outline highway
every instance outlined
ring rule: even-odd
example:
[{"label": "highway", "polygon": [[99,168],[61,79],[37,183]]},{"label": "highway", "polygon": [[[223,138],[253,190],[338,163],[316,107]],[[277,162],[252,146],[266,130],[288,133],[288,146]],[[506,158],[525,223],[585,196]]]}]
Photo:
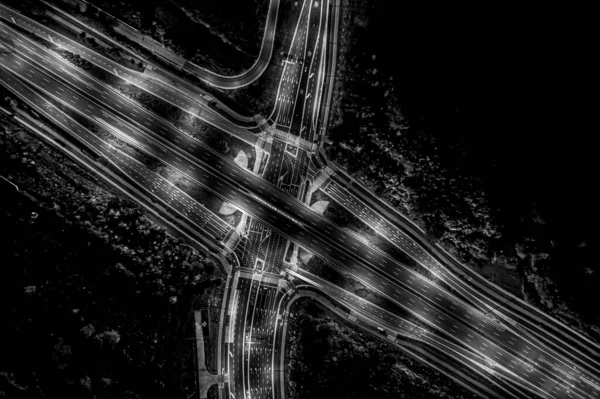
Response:
[{"label": "highway", "polygon": [[[3,54],[1,60],[4,68],[79,113],[127,138],[141,150],[184,173],[207,189],[238,206],[251,216],[282,236],[342,267],[379,292],[438,330],[449,331],[474,353],[493,358],[495,363],[519,377],[534,393],[540,390],[550,397],[569,397],[573,394],[583,397],[598,397],[598,390],[593,366],[585,370],[576,367],[571,359],[532,341],[529,336],[510,324],[501,323],[389,258],[386,254],[371,247],[358,237],[347,233],[310,210],[293,196],[279,191],[274,185],[226,160],[193,140],[156,116],[130,102],[109,88],[88,78],[74,67],[50,57],[16,36],[14,43],[19,54]],[[120,166],[138,181],[157,190],[164,186],[164,179],[149,172],[126,156],[118,155]],[[169,191],[161,191],[163,199],[170,195],[177,199],[170,201],[185,217],[207,225],[206,219],[194,215],[203,209],[171,186]],[[260,373],[251,378],[248,373],[248,385],[267,384]],[[407,248],[414,247],[413,255],[418,253],[418,245],[413,241],[397,239]],[[93,135],[80,129],[72,131],[91,141]],[[111,155],[110,148],[101,148],[104,144],[95,142],[99,152]],[[263,311],[267,311],[275,305],[265,298]],[[518,361],[532,363],[532,370],[524,369]],[[267,392],[262,387],[253,395]],[[5,30],[4,34],[14,36],[13,32]],[[246,376],[243,361],[241,375]],[[263,357],[264,353],[260,351],[255,356]],[[425,262],[425,254],[419,254]],[[256,320],[262,320],[261,312]]]},{"label": "highway", "polygon": [[[326,29],[323,39],[323,46],[326,46],[326,50],[322,52],[323,61],[322,62],[322,69],[319,70],[320,76],[317,90],[323,90],[322,94],[315,103],[314,113],[316,114],[315,119],[319,126],[316,140],[320,146],[323,144],[327,131],[331,106],[334,83],[334,78],[336,74],[337,60],[338,54],[337,49],[337,45],[339,29],[339,14],[340,0],[329,0],[328,17],[328,29]],[[320,111],[315,107],[321,107]]]},{"label": "highway", "polygon": [[271,380],[272,376],[272,338],[274,331],[276,315],[274,306],[277,294],[277,286],[272,286],[259,281],[255,298],[250,298],[254,305],[253,310],[247,314],[250,317],[246,343],[248,347],[247,351],[249,354],[247,366],[249,371],[247,389],[253,393],[252,397],[267,398],[272,396],[272,384]]},{"label": "highway", "polygon": [[239,276],[234,279],[237,283],[232,288],[232,295],[235,299],[236,305],[232,315],[234,336],[233,342],[229,344],[229,349],[233,355],[229,361],[232,365],[229,369],[230,391],[237,395],[247,395],[251,393],[251,397],[268,398],[273,396],[272,366],[274,329],[276,328],[277,309],[276,305],[281,300],[282,296],[278,286],[271,283],[262,281],[261,275],[249,275],[246,271],[243,276]]},{"label": "highway", "polygon": [[498,317],[505,319],[509,322],[518,322],[523,329],[554,349],[560,351],[565,356],[569,356],[574,352],[583,358],[587,359],[592,367],[587,366],[586,362],[581,362],[579,366],[591,370],[600,366],[600,354],[576,334],[566,334],[564,330],[557,337],[547,333],[547,323],[542,324],[541,320],[512,295],[502,292],[487,282],[481,282],[481,277],[474,272],[465,274],[466,268],[447,267],[443,265],[454,265],[456,261],[440,263],[449,257],[434,248],[418,235],[414,229],[408,233],[396,223],[384,217],[371,206],[357,190],[351,192],[345,187],[344,180],[337,172],[321,189],[325,193],[360,219],[387,240],[434,274],[464,297],[476,304],[482,309],[493,311]]},{"label": "highway", "polygon": [[[183,110],[220,130],[226,131],[252,146],[256,145],[259,136],[240,127],[222,116],[208,105],[209,100],[200,96],[192,97],[177,89],[158,80],[149,78],[143,74],[124,67],[120,64],[89,49],[73,40],[61,35],[5,6],[0,3],[0,17],[10,24],[14,20],[20,27],[29,29],[42,37],[67,50],[80,55],[95,65],[108,73],[116,75],[128,83],[132,84],[152,94],[166,102]],[[29,47],[29,51],[35,52],[43,51],[48,55],[46,62],[51,63],[53,58],[58,61],[59,55],[51,55],[49,51],[36,43]],[[5,26],[13,35],[18,33]],[[22,36],[19,40],[26,41],[26,37]],[[94,80],[87,78],[91,85]]]}]

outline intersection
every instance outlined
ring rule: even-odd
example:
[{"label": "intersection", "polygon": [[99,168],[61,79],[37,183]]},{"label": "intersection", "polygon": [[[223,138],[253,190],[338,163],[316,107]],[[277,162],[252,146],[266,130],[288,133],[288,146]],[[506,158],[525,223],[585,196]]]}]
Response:
[{"label": "intersection", "polygon": [[[340,12],[331,2],[302,2],[300,17],[293,29],[293,35],[266,133],[260,136],[231,122],[198,100],[169,89],[168,85],[127,72],[84,49],[70,44],[70,51],[81,51],[83,57],[194,115],[213,126],[263,150],[268,162],[262,174],[242,167],[175,128],[171,123],[130,101],[108,86],[28,39],[10,25],[27,19],[7,7],[0,7],[2,42],[16,52],[0,56],[2,83],[43,114],[79,138],[180,215],[211,236],[223,236],[224,252],[237,254],[239,261],[224,302],[232,322],[219,333],[224,337],[219,369],[225,382],[219,392],[220,397],[249,398],[285,397],[284,380],[274,370],[283,370],[282,337],[285,333],[285,309],[299,287],[307,285],[349,307],[359,317],[370,315],[371,328],[384,326],[395,334],[409,335],[410,322],[359,302],[342,288],[332,286],[283,260],[286,244],[291,242],[353,276],[374,291],[398,305],[433,330],[452,332],[454,341],[435,335],[416,338],[424,345],[451,353],[461,352],[463,365],[494,381],[510,397],[599,398],[598,370],[600,363],[599,348],[547,316],[542,319],[528,305],[513,301],[506,305],[497,290],[487,285],[467,283],[456,274],[458,266],[427,246],[417,230],[397,224],[344,184],[345,174],[319,162],[317,148],[312,144],[327,125],[322,115],[327,65],[325,55],[332,50],[327,39],[335,19],[328,14]],[[242,212],[244,227],[238,231],[166,180],[64,115],[56,108],[46,107],[40,95],[48,96],[100,128],[107,129],[148,156],[154,157]],[[377,228],[377,232],[428,270],[433,270],[454,292],[448,292],[440,285],[426,279],[382,251],[327,220],[309,207],[307,195],[316,186],[354,214]],[[25,27],[42,36],[51,35],[44,27],[28,19]]]}]

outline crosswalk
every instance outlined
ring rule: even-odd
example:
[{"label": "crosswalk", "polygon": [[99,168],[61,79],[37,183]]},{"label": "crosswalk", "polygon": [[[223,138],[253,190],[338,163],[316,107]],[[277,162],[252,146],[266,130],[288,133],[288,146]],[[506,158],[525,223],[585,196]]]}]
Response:
[{"label": "crosswalk", "polygon": [[334,170],[333,170],[327,166],[326,166],[318,172],[313,182],[312,188],[313,190],[317,190],[334,172]]},{"label": "crosswalk", "polygon": [[232,251],[235,247],[241,238],[241,236],[237,231],[233,230],[232,233],[224,244],[226,248],[227,248]]}]

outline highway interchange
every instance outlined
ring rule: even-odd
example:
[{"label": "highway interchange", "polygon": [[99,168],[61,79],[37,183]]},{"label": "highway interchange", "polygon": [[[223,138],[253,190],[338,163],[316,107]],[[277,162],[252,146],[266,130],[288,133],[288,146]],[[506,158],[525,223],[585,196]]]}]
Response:
[{"label": "highway interchange", "polygon": [[[236,273],[241,273],[226,294],[233,333],[221,332],[233,338],[222,352],[221,363],[227,382],[219,394],[235,397],[285,397],[282,378],[274,376],[275,370],[282,370],[280,342],[286,317],[282,313],[294,295],[282,287],[319,279],[298,270],[292,276],[283,260],[285,242],[292,242],[354,276],[379,295],[388,299],[435,331],[450,332],[455,342],[432,334],[418,337],[425,345],[448,351],[451,346],[465,355],[464,365],[506,385],[503,395],[518,397],[599,397],[598,369],[599,365],[598,347],[583,340],[548,317],[542,321],[553,329],[543,329],[528,307],[515,301],[505,305],[493,288],[469,283],[458,277],[451,264],[416,238],[414,231],[395,223],[347,187],[337,173],[325,179],[322,190],[451,287],[452,293],[401,264],[363,239],[341,229],[308,207],[302,195],[313,177],[323,171],[314,169],[313,154],[276,136],[259,137],[229,121],[207,106],[205,100],[191,98],[161,82],[141,76],[63,37],[64,46],[95,64],[253,146],[268,141],[270,151],[266,171],[261,175],[230,161],[217,152],[192,138],[162,118],[137,105],[106,84],[95,79],[10,27],[12,21],[45,37],[51,35],[47,30],[6,7],[0,7],[0,31],[5,45],[13,48],[15,52],[1,55],[2,84],[34,103],[40,112],[86,143],[159,200],[211,236],[233,237],[235,229],[168,181],[128,155],[111,147],[109,142],[78,124],[54,107],[48,106],[37,93],[47,96],[130,144],[146,155],[155,157],[215,196],[234,205],[249,219],[247,231],[255,233],[230,242],[228,249],[245,259]],[[328,12],[339,12],[327,2],[302,2],[300,16],[293,29],[292,39],[281,77],[271,121],[274,128],[312,143],[323,122],[320,116],[324,76]],[[343,289],[320,284],[319,289],[351,307],[357,315],[370,314],[373,325],[385,326],[392,335],[408,333],[402,319],[360,303]]]}]

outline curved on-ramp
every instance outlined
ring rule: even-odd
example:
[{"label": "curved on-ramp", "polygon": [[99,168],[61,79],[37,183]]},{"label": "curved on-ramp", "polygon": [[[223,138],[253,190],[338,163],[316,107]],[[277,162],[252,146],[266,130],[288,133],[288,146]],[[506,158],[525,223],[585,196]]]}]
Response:
[{"label": "curved on-ramp", "polygon": [[266,69],[271,59],[274,46],[274,41],[277,23],[280,0],[270,0],[269,8],[259,55],[253,65],[247,70],[238,75],[230,76],[221,75],[187,61],[183,64],[183,69],[193,73],[205,82],[222,89],[234,89],[249,85],[258,79]]},{"label": "curved on-ramp", "polygon": [[[280,0],[270,0],[269,8],[259,55],[252,66],[247,70],[238,75],[230,76],[221,75],[183,59],[171,51],[167,49],[160,43],[153,40],[146,41],[143,45],[168,61],[172,62],[179,66],[183,69],[197,76],[198,78],[211,85],[223,89],[234,89],[243,87],[252,83],[260,77],[267,67],[271,59],[274,43]],[[140,31],[94,4],[90,4],[87,0],[81,0],[89,6],[93,6],[101,12],[111,17],[120,23],[119,27],[120,33],[128,36],[133,37],[134,41],[143,40],[144,36]],[[176,58],[179,62],[171,61]],[[184,61],[182,65],[180,61]]]}]

